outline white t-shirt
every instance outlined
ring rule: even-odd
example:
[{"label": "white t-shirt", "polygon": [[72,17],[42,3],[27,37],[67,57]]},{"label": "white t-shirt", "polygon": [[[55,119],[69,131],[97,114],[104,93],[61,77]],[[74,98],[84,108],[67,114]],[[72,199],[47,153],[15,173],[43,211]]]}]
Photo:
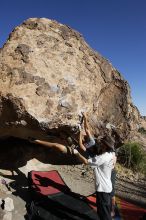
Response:
[{"label": "white t-shirt", "polygon": [[109,193],[112,191],[111,174],[111,170],[112,172],[114,162],[113,157],[113,153],[111,152],[106,152],[101,155],[97,156],[96,156],[92,158],[88,159],[88,164],[94,169],[95,179],[95,185],[96,191],[100,192],[104,192]]}]

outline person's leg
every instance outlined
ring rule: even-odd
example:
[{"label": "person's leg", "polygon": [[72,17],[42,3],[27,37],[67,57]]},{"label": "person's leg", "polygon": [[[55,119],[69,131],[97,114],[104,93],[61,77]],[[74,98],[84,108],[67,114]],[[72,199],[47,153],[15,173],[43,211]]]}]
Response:
[{"label": "person's leg", "polygon": [[36,143],[44,146],[45,147],[52,148],[59,151],[63,153],[67,153],[67,149],[66,146],[63,145],[58,143],[54,143],[46,141],[38,140],[34,140],[33,143]]},{"label": "person's leg", "polygon": [[111,216],[114,217],[115,215],[115,208],[116,202],[115,201],[115,197],[114,195],[111,199]]},{"label": "person's leg", "polygon": [[98,192],[96,193],[97,197],[96,199],[97,203],[97,212],[99,216],[100,220],[112,220],[111,216],[110,203],[110,195],[111,194],[102,192]]},{"label": "person's leg", "polygon": [[111,216],[114,217],[115,215],[115,203],[116,205],[115,198],[115,187],[116,173],[115,169],[113,169],[111,175],[112,188],[111,197]]}]

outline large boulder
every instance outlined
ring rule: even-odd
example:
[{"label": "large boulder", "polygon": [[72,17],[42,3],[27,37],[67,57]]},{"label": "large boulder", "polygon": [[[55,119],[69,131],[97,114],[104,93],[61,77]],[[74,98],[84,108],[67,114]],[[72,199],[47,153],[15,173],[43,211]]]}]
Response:
[{"label": "large boulder", "polygon": [[110,125],[115,128],[117,133],[122,139],[126,138],[130,130],[137,130],[140,115],[137,109],[133,106],[130,95],[130,89],[128,84],[117,70],[113,67],[109,61],[93,50],[89,46],[78,32],[65,25],[63,25],[55,21],[43,18],[32,18],[27,20],[22,24],[14,29],[10,35],[8,40],[0,50],[0,137],[14,136],[22,138],[26,138],[30,136],[41,138],[45,138],[48,133],[55,134],[61,131],[76,132],[81,120],[80,115],[82,111],[88,112],[89,121],[94,134],[98,136],[104,129]]}]

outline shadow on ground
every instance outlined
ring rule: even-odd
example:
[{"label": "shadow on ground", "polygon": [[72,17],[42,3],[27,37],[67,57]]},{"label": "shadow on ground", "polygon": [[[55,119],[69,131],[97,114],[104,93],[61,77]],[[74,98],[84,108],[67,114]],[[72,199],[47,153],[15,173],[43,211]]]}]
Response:
[{"label": "shadow on ground", "polygon": [[[59,165],[71,165],[77,163],[78,163],[73,156],[69,155],[64,155],[60,152],[56,152],[52,149],[48,149],[39,145],[33,144],[25,140],[20,139],[16,138],[9,138],[5,140],[0,140],[0,177],[5,179],[5,178],[9,179],[9,186],[12,192],[11,196],[15,200],[17,200],[18,196],[20,198],[24,201],[24,205],[23,206],[30,201],[30,193],[28,189],[28,181],[26,176],[19,168],[27,165],[27,162],[35,158],[36,159],[42,163],[46,164]],[[15,203],[19,203],[19,201],[15,201]],[[11,172],[7,172],[7,170],[9,171]],[[16,205],[19,206],[19,204]],[[2,171],[4,170],[5,172]]]},{"label": "shadow on ground", "polygon": [[144,181],[139,181],[137,182],[133,181],[133,182],[128,180],[124,180],[120,178],[117,178],[116,185],[116,192],[117,196],[121,198],[126,200],[126,201],[136,205],[140,206],[145,209],[146,208],[145,203],[146,205],[146,182]]},{"label": "shadow on ground", "polygon": [[35,158],[41,162],[44,163],[48,164],[63,165],[68,164],[73,164],[77,163],[77,162],[73,156],[69,155],[65,155],[52,149],[48,149],[37,144],[33,144],[25,140],[20,139],[16,138],[10,138],[6,140],[0,140],[0,169],[10,170],[14,170],[18,168],[26,165],[27,161],[31,160],[31,159]]}]

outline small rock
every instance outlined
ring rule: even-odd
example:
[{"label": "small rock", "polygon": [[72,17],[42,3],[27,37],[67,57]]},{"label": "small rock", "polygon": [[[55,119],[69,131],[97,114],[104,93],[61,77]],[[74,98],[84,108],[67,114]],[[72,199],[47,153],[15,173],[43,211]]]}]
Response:
[{"label": "small rock", "polygon": [[12,220],[12,213],[10,212],[6,212],[4,215],[2,220]]},{"label": "small rock", "polygon": [[14,210],[14,208],[13,199],[12,199],[8,197],[4,199],[5,203],[4,208],[5,211],[10,211]]},{"label": "small rock", "polygon": [[12,194],[12,192],[10,191],[6,191],[7,196],[8,195]]},{"label": "small rock", "polygon": [[0,206],[1,206],[3,202],[1,198],[0,199]]},{"label": "small rock", "polygon": [[21,125],[26,126],[27,124],[28,123],[24,120],[21,120]]}]

